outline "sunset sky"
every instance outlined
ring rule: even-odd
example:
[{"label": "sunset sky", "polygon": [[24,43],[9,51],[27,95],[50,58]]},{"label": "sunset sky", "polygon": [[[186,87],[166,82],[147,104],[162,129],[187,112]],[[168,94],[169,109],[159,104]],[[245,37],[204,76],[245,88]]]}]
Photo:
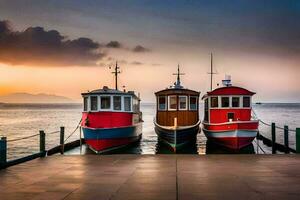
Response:
[{"label": "sunset sky", "polygon": [[296,0],[196,0],[177,1],[173,0],[157,1],[153,0],[119,1],[109,0],[105,1],[75,0],[70,1],[54,0],[49,1],[31,0],[0,0],[0,95],[18,92],[57,94],[77,100],[81,99],[80,93],[107,85],[113,87],[114,80],[109,68],[117,59],[121,67],[120,86],[125,85],[127,90],[134,90],[141,93],[142,102],[154,102],[154,92],[166,88],[175,81],[174,73],[178,64],[186,75],[182,77],[182,82],[185,87],[199,91],[203,94],[209,89],[210,52],[213,52],[215,70],[218,74],[214,76],[214,88],[226,74],[230,74],[234,85],[241,86],[257,93],[254,100],[265,102],[300,102],[300,1]]}]

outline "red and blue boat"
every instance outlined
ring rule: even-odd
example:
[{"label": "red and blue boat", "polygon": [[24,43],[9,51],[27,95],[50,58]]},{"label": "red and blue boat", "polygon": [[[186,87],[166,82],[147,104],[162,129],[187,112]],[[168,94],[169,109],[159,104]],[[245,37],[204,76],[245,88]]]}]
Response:
[{"label": "red and blue boat", "polygon": [[255,93],[248,90],[242,87],[232,86],[230,77],[228,75],[223,82],[224,87],[222,87],[212,90],[202,97],[205,103],[205,108],[203,124],[202,130],[208,139],[218,144],[226,147],[231,149],[238,150],[251,144],[254,138],[256,137],[258,130],[259,121],[251,119],[252,103],[251,98]]},{"label": "red and blue boat", "polygon": [[84,108],[82,115],[82,122],[81,124],[85,141],[89,148],[97,153],[103,153],[123,147],[135,142],[139,141],[142,135],[142,114],[140,110],[140,98],[132,91],[120,91],[117,87],[117,80],[119,67],[116,65],[114,73],[116,78],[116,89],[111,89],[105,86],[101,89],[94,90],[86,93],[82,93]]}]

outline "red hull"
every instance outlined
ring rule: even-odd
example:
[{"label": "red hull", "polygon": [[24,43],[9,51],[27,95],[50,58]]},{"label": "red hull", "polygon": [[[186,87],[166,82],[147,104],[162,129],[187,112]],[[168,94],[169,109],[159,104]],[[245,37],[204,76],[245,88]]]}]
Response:
[{"label": "red hull", "polygon": [[[104,112],[83,112],[82,115],[82,126],[86,126],[94,128],[109,128],[120,127],[131,126],[133,123],[133,115],[135,114],[123,112],[106,112],[102,111]],[[86,124],[87,122],[88,120],[88,124]]]},{"label": "red hull", "polygon": [[257,121],[250,121],[248,122],[230,122],[226,123],[212,124],[203,123],[204,128],[209,131],[226,131],[243,130],[257,130],[258,128],[259,122]]},{"label": "red hull", "polygon": [[130,138],[112,139],[100,139],[96,140],[92,139],[89,139],[85,141],[86,143],[90,148],[98,153],[102,152],[107,151],[125,146],[129,144],[138,140],[139,138],[140,137],[136,137],[134,138]]},{"label": "red hull", "polygon": [[245,122],[238,121],[240,122],[230,122],[217,124],[213,124],[203,123],[203,130],[207,138],[218,144],[226,147],[231,149],[238,150],[246,146],[250,145],[256,136],[258,128],[258,121],[251,121]]}]

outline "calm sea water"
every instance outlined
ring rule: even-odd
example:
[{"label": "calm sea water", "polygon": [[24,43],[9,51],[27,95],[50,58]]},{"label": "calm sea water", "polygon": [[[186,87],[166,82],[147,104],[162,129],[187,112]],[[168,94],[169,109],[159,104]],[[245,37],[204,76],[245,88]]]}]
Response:
[{"label": "calm sea water", "polygon": [[[61,125],[65,127],[65,135],[68,136],[78,124],[81,117],[82,104],[0,104],[0,136],[6,136],[8,140],[11,140],[39,133],[39,130],[44,130],[46,133],[46,148],[49,149],[59,144],[59,133],[47,134],[54,131],[58,131]],[[155,104],[142,104],[141,109],[142,109],[144,122],[143,127],[143,137],[141,142],[130,147],[113,153],[155,154],[162,153],[171,153],[169,148],[157,142],[157,137],[154,131],[153,120],[155,113]],[[278,126],[289,125],[289,128],[294,129],[300,126],[300,104],[263,104],[259,105],[253,105],[254,110],[259,118],[268,123],[275,122]],[[8,158],[13,159],[39,151],[39,136],[24,140],[12,142],[8,141]],[[198,136],[197,141],[188,148],[184,149],[181,153],[205,154],[206,153],[231,153],[226,150],[207,142],[202,132]],[[262,153],[258,148],[255,140],[252,145],[238,153]],[[270,127],[264,125],[260,125],[260,130],[261,134],[270,137]],[[293,148],[295,144],[295,133],[290,131],[290,143]],[[283,139],[282,130],[277,129],[277,138],[280,143]],[[79,139],[79,131],[78,130],[67,142]],[[270,152],[270,148],[265,146],[260,143],[265,152]],[[203,117],[203,104],[200,104],[200,116]],[[79,149],[68,152],[71,154],[79,154]],[[82,153],[92,153],[84,147]]]}]

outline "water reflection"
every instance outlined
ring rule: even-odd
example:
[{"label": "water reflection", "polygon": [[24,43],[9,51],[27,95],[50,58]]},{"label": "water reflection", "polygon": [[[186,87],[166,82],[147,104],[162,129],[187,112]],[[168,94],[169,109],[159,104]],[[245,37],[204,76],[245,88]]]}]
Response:
[{"label": "water reflection", "polygon": [[[239,150],[232,150],[225,147],[219,145],[209,140],[207,140],[204,148],[204,151],[202,151],[203,147],[201,146],[200,148],[199,144],[196,139],[195,139],[185,146],[177,150],[176,153],[172,151],[171,147],[166,144],[165,143],[160,141],[152,142],[151,146],[155,144],[155,148],[151,153],[147,153],[143,152],[143,148],[145,141],[142,141],[134,143],[128,146],[111,151],[104,153],[101,154],[103,155],[118,154],[255,154],[255,149],[253,144],[247,146]],[[94,152],[89,149],[85,144],[82,148],[82,154],[94,154]],[[76,149],[66,153],[67,154],[80,154],[80,148],[76,148]]]},{"label": "water reflection", "polygon": [[156,149],[155,153],[158,154],[198,154],[198,150],[197,146],[196,139],[187,144],[183,147],[179,149],[177,149],[176,153],[172,150],[170,146],[159,140],[158,141],[156,145]]},{"label": "water reflection", "polygon": [[254,147],[252,143],[249,145],[239,150],[235,150],[229,149],[220,145],[217,144],[209,140],[207,140],[206,145],[206,154],[255,154],[255,152]]}]

